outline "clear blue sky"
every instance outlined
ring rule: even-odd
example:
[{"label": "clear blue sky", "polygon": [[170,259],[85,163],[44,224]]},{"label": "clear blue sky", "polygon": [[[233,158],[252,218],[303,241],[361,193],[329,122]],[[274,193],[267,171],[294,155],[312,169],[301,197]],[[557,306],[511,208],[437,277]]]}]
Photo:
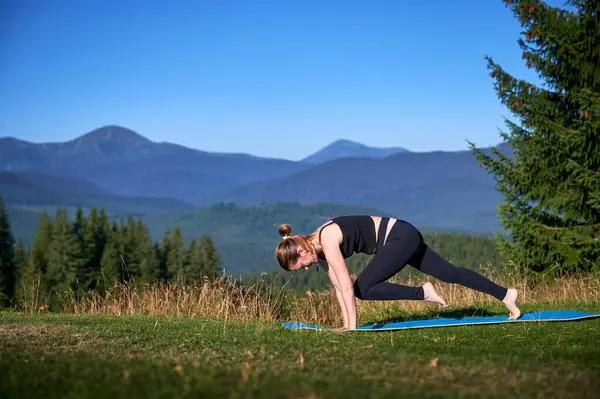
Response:
[{"label": "clear blue sky", "polygon": [[245,152],[263,156],[299,159],[342,137],[373,146],[402,146],[415,151],[465,149],[467,138],[483,146],[499,142],[498,128],[504,128],[502,117],[509,115],[496,98],[483,56],[490,55],[512,73],[532,81],[534,73],[525,69],[517,42],[520,26],[501,0],[417,1],[258,0],[164,1],[0,0],[0,136],[11,136],[34,142],[65,141],[104,125],[115,124],[130,128],[152,140],[174,142],[207,151]]}]

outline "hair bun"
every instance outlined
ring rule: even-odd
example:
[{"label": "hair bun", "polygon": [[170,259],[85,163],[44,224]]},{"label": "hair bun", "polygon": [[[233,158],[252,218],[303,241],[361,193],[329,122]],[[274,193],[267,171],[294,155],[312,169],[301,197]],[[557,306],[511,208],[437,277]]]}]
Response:
[{"label": "hair bun", "polygon": [[290,225],[286,224],[279,225],[278,232],[281,237],[285,237],[290,235],[292,230]]}]

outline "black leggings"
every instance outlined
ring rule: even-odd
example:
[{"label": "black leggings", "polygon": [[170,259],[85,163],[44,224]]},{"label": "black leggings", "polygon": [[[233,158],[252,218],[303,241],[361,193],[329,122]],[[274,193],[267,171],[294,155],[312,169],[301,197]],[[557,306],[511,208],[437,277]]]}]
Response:
[{"label": "black leggings", "polygon": [[[444,259],[424,243],[422,234],[411,224],[402,220],[397,220],[390,232],[385,245],[379,249],[373,259],[360,274],[354,284],[354,291],[357,298],[367,300],[424,300],[424,292],[422,287],[414,287],[386,282],[391,277],[399,272],[407,264],[446,283],[455,283],[490,295],[501,301],[505,296],[507,289],[494,283],[475,271],[465,268],[456,266]],[[385,234],[385,230],[379,233]]]}]

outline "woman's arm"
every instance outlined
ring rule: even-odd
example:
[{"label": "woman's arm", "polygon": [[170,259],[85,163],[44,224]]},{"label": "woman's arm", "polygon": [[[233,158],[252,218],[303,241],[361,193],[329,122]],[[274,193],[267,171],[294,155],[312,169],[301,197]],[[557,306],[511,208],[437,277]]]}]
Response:
[{"label": "woman's arm", "polygon": [[336,296],[340,307],[342,312],[343,324],[344,328],[349,328],[349,322],[348,313],[345,305],[343,299],[340,289],[339,283],[337,279],[335,274],[331,268],[328,268],[327,273],[334,287]]},{"label": "woman's arm", "polygon": [[334,236],[341,233],[334,230],[323,232],[321,245],[329,266],[329,273],[332,273],[334,277],[330,277],[333,284],[334,278],[337,283],[337,291],[340,292],[336,294],[341,296],[341,302],[344,306],[346,313],[347,323],[346,328],[352,329],[356,329],[356,303],[354,293],[353,284],[343,257],[339,248],[338,239]]}]

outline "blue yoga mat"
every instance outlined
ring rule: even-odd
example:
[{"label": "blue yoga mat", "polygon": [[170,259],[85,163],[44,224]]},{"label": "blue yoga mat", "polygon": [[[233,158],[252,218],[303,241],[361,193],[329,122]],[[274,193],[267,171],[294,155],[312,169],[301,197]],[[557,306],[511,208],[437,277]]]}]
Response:
[{"label": "blue yoga mat", "polygon": [[[437,327],[443,327],[486,324],[529,322],[569,321],[600,317],[599,314],[578,311],[562,310],[553,310],[551,311],[542,311],[522,314],[520,318],[516,320],[509,320],[508,316],[467,317],[463,318],[442,318],[423,320],[415,320],[382,324],[368,325],[358,327],[355,331],[379,331],[420,328]],[[334,331],[334,330],[309,324],[292,322],[284,322],[283,326],[287,328],[298,329],[307,329],[325,331]]]}]

